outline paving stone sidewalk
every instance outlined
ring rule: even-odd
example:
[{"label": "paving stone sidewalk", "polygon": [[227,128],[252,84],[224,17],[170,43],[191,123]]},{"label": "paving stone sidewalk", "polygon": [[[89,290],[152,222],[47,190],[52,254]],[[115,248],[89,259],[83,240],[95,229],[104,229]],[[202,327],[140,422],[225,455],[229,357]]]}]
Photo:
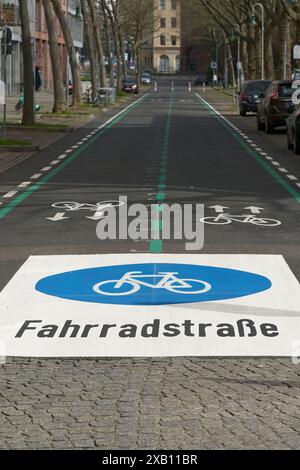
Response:
[{"label": "paving stone sidewalk", "polygon": [[160,359],[36,360],[14,359],[1,366],[0,385],[0,449],[162,449],[181,449],[185,450],[208,449],[300,449],[300,412],[299,405],[300,369],[289,360],[251,359],[221,359],[178,358],[174,359]]}]

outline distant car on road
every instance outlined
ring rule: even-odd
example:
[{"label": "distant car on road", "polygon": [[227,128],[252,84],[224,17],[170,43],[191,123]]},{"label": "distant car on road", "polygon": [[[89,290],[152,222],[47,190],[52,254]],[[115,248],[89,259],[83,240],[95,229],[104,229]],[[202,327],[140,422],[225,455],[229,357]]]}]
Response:
[{"label": "distant car on road", "polygon": [[295,154],[300,155],[300,105],[296,106],[291,104],[288,111],[289,115],[286,122],[287,124],[287,142],[289,150],[294,150]]},{"label": "distant car on road", "polygon": [[239,95],[239,107],[241,116],[246,116],[248,112],[257,112],[257,105],[261,98],[263,93],[264,93],[272,82],[269,80],[255,80],[251,81],[246,81],[242,86],[241,91]]},{"label": "distant car on road", "polygon": [[265,130],[269,134],[273,133],[276,127],[286,126],[286,121],[289,114],[289,109],[292,103],[292,96],[294,89],[292,88],[293,80],[284,80],[280,81],[273,81],[258,104],[257,121],[257,130]]},{"label": "distant car on road", "polygon": [[202,73],[200,73],[197,77],[195,81],[195,86],[203,85],[204,82],[207,86],[208,84],[208,79],[206,74]]},{"label": "distant car on road", "polygon": [[139,86],[137,80],[133,77],[129,77],[131,76],[127,77],[123,80],[122,88],[122,92],[123,91],[127,93],[131,93],[138,94],[139,92]]},{"label": "distant car on road", "polygon": [[152,80],[152,77],[150,73],[149,73],[143,72],[145,73],[142,73],[141,79],[141,83],[147,85],[151,84]]}]

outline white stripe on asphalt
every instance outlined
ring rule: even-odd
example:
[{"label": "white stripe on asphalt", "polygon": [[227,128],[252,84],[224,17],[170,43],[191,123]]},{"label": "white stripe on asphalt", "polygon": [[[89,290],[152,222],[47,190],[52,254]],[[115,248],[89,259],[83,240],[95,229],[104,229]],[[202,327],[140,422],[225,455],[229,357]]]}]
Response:
[{"label": "white stripe on asphalt", "polygon": [[21,183],[19,186],[18,184],[18,188],[24,188],[30,185],[32,183],[30,182],[25,182]]},{"label": "white stripe on asphalt", "polygon": [[11,191],[9,192],[2,197],[5,198],[10,198],[14,196],[16,194],[17,194],[18,191]]}]

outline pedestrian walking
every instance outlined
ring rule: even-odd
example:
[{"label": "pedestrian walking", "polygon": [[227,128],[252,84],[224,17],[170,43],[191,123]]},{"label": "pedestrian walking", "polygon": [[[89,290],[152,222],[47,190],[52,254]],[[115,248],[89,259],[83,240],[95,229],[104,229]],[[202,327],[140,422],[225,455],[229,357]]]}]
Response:
[{"label": "pedestrian walking", "polygon": [[35,72],[35,89],[37,92],[41,89],[42,83],[42,76],[41,67],[37,66],[36,65]]}]

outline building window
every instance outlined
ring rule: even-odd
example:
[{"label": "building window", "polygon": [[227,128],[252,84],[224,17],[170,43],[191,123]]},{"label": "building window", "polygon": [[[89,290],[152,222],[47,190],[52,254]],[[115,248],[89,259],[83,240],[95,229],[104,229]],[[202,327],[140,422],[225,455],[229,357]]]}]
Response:
[{"label": "building window", "polygon": [[176,46],[177,44],[177,37],[175,36],[171,36],[171,42],[172,46]]},{"label": "building window", "polygon": [[171,8],[172,10],[176,10],[177,8],[177,0],[171,0]]},{"label": "building window", "polygon": [[166,44],[166,39],[165,35],[161,35],[160,38],[160,44],[163,46],[167,45]]},{"label": "building window", "polygon": [[175,17],[174,16],[171,20],[171,27],[173,28],[177,28],[177,18]]},{"label": "building window", "polygon": [[166,19],[165,18],[161,18],[160,21],[160,27],[162,28],[166,28]]},{"label": "building window", "polygon": [[160,0],[160,10],[165,10],[166,8],[166,0]]}]

